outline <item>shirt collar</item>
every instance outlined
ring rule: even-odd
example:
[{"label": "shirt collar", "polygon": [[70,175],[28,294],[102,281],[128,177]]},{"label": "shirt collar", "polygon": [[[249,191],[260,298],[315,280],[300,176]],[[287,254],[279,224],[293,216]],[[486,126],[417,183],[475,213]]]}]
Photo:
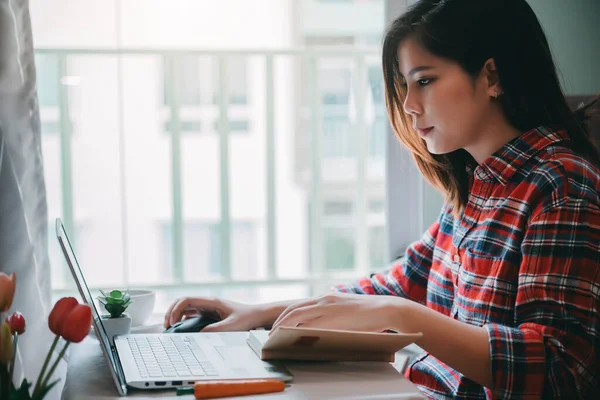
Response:
[{"label": "shirt collar", "polygon": [[503,185],[506,185],[518,170],[537,153],[553,145],[569,140],[568,136],[564,130],[552,130],[546,127],[538,127],[524,133],[506,144],[488,158],[473,171],[475,178],[484,181],[495,179]]}]

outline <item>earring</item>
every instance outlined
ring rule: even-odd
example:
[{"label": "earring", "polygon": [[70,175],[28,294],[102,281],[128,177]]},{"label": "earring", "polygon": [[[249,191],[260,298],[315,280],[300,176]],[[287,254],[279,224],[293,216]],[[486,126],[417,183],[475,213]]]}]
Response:
[{"label": "earring", "polygon": [[497,99],[499,95],[497,91],[494,91],[494,93],[493,97],[496,99]]}]

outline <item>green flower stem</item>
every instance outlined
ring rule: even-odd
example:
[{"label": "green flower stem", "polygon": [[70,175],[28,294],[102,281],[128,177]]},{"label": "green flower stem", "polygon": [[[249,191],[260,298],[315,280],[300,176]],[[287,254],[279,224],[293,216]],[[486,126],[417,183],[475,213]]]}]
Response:
[{"label": "green flower stem", "polygon": [[56,360],[55,361],[52,367],[46,376],[41,386],[40,385],[40,389],[45,387],[50,379],[56,368],[63,357],[67,349],[71,343],[71,342],[67,341]]},{"label": "green flower stem", "polygon": [[35,395],[38,391],[42,382],[43,377],[51,357],[53,353],[60,338],[61,337],[57,334],[48,353],[42,368],[39,374],[33,393]]},{"label": "green flower stem", "polygon": [[16,360],[17,349],[18,341],[18,337],[19,337],[17,332],[14,333],[13,346],[13,357],[9,373],[9,388],[12,384],[13,380],[14,368]]}]

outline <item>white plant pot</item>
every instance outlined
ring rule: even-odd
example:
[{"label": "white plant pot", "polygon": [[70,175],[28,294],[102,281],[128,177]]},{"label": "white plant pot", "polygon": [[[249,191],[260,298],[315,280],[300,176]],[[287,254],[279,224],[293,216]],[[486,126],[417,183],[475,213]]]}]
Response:
[{"label": "white plant pot", "polygon": [[101,321],[108,336],[112,344],[114,344],[113,337],[117,335],[129,334],[131,330],[132,320],[130,316],[126,313],[117,318],[111,318],[110,315],[105,315],[101,316]]}]

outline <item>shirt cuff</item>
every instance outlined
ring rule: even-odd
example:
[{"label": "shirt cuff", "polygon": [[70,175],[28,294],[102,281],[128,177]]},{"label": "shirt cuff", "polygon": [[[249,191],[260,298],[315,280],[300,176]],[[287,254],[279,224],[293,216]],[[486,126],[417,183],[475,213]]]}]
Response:
[{"label": "shirt cuff", "polygon": [[543,335],[534,329],[523,326],[519,328],[513,328],[495,324],[484,325],[488,333],[491,359],[491,369],[493,384],[492,390],[493,398],[534,397],[540,397],[543,393],[545,374],[545,349]]}]

